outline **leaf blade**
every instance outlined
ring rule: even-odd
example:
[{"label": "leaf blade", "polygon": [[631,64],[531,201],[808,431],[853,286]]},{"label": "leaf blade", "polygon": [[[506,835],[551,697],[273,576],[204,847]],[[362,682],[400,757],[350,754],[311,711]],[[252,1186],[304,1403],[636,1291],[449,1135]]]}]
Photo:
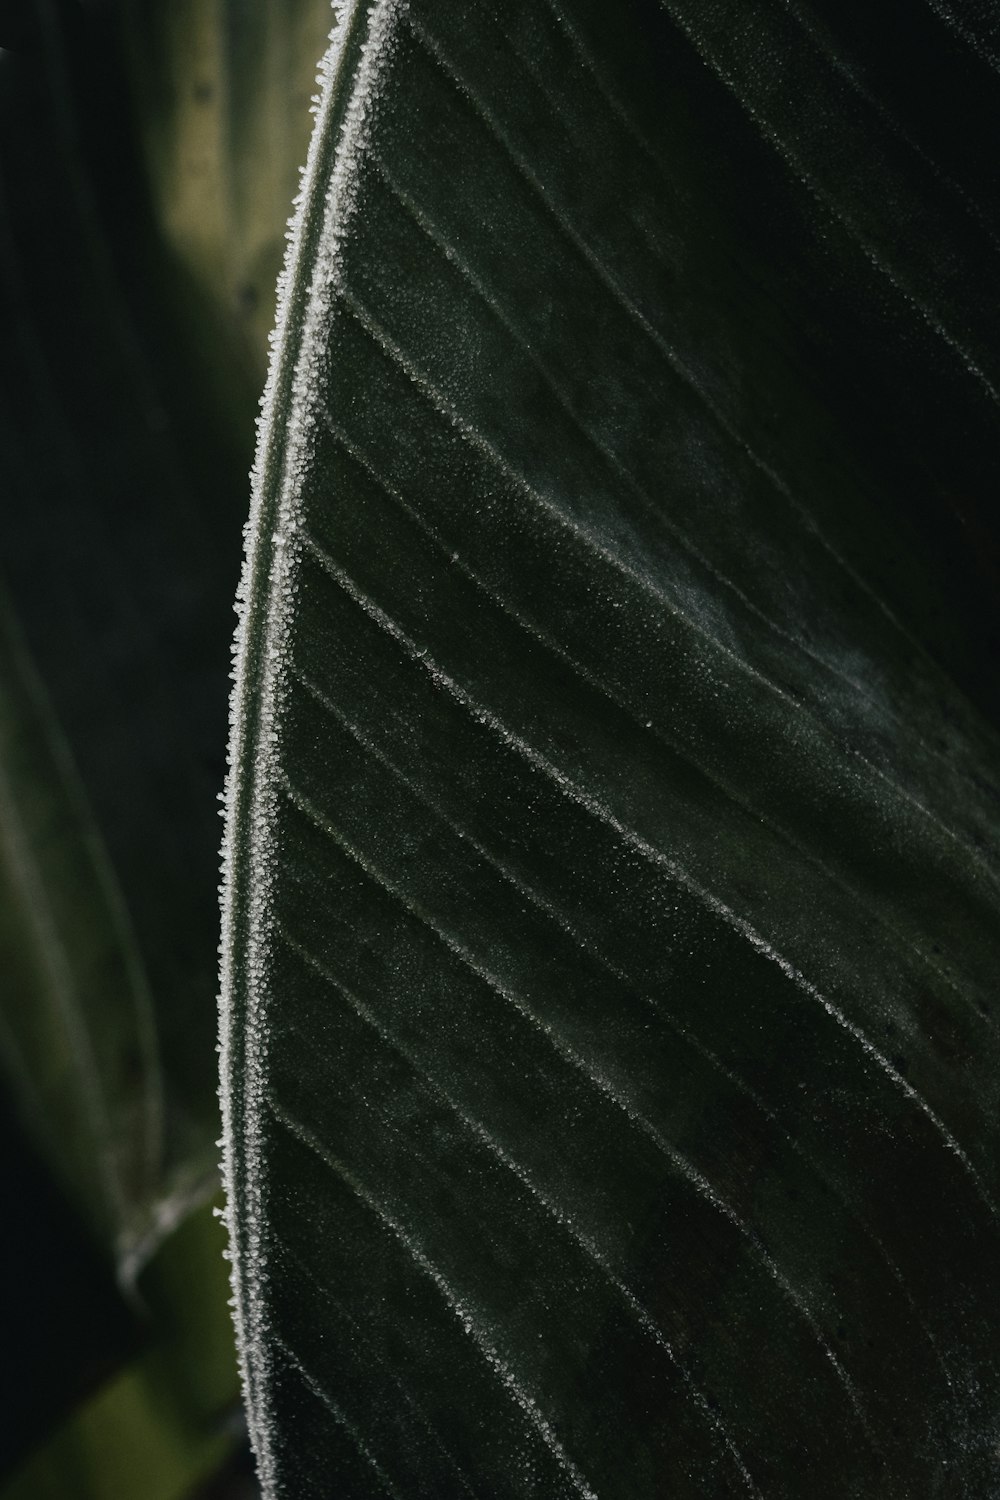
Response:
[{"label": "leaf blade", "polygon": [[[746,124],[655,6],[632,6],[605,49],[645,111],[639,127],[578,41],[597,11],[525,5],[509,20],[414,4],[379,7],[341,97],[348,122],[324,178],[314,155],[305,193],[326,246],[299,234],[259,460],[238,661],[224,923],[228,1186],[238,1302],[264,1489],[277,1495],[309,1482],[311,1450],[386,1493],[433,1494],[465,1472],[491,1493],[867,1493],[881,1484],[986,1483],[995,1464],[982,1392],[996,1380],[995,1327],[983,1300],[997,1232],[991,984],[995,970],[994,729],[933,659],[955,657],[933,628],[933,547],[911,529],[902,577],[922,580],[916,604],[864,577],[882,568],[874,545],[856,566],[833,496],[870,541],[900,510],[896,477],[882,515],[865,490],[884,482],[883,457],[844,423],[843,367],[854,357],[871,392],[907,344],[873,356],[857,315],[841,328],[840,264],[818,244],[819,209]],[[758,239],[717,245],[727,226],[696,148],[675,138],[660,187],[646,188],[659,68],[672,78],[666,125],[695,121],[704,147],[718,114],[764,208],[740,205]],[[376,1381],[350,1338],[331,1351],[323,1332],[341,1284],[348,1323],[429,1412],[449,1473],[381,1399],[370,1419],[349,1402],[354,1381]],[[882,305],[878,276],[841,221],[836,245],[864,315],[897,320],[914,299]],[[769,336],[761,244],[799,279]],[[949,393],[954,371],[930,337],[918,378]],[[917,436],[941,471],[954,442],[937,429]],[[574,100],[585,73],[603,98],[599,123]],[[893,460],[910,429],[891,408],[882,415]],[[822,470],[834,439],[846,448],[832,481]],[[981,411],[963,383],[951,409]],[[766,222],[776,201],[789,247]],[[749,1377],[765,1350],[766,1390]]]}]

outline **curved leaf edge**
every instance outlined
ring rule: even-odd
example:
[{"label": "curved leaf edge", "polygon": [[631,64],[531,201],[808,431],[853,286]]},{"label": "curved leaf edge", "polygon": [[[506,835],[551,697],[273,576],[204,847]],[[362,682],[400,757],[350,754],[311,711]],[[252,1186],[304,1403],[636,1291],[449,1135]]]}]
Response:
[{"label": "curved leaf edge", "polygon": [[264,1202],[260,1164],[268,1036],[266,1002],[272,893],[269,875],[279,776],[278,727],[296,558],[298,517],[297,482],[309,457],[306,418],[323,352],[325,316],[336,281],[339,251],[356,200],[354,166],[369,130],[405,0],[349,0],[342,10],[318,69],[319,101],[302,184],[288,228],[285,263],[279,281],[269,372],[261,403],[242,576],[237,594],[222,853],[219,1041],[222,1168],[231,1270],[231,1305],[250,1438],[264,1496],[276,1493],[277,1477],[269,1414],[270,1351],[267,1336],[266,1290],[268,1270],[262,1237]]}]

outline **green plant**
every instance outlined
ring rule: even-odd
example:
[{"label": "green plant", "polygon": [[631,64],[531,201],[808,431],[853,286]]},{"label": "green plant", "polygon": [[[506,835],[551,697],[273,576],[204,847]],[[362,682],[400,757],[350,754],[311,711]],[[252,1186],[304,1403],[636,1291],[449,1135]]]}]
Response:
[{"label": "green plant", "polygon": [[[434,1496],[992,1496],[998,1480],[996,905],[996,340],[995,35],[983,9],[733,0],[470,4],[448,0],[380,0],[341,7],[288,249],[258,443],[237,646],[224,853],[222,1094],[232,1280],[249,1424],[265,1495]],[[247,83],[260,52],[227,9],[239,81],[227,114],[204,76],[231,218],[211,195],[170,189],[171,118],[152,107],[143,138],[154,185],[154,245],[176,246],[164,291],[186,315],[177,366],[200,371],[205,474],[226,474],[266,316],[240,289],[274,245],[273,222],[241,176],[269,138]],[[57,815],[76,852],[50,881],[81,929],[78,886],[107,905],[101,963],[124,977],[107,1045],[143,1058],[129,937],[105,881],[78,875],[90,837],[82,810]],[[188,1124],[156,1185],[197,1180],[199,1089],[188,1089]],[[59,752],[25,751],[33,776]],[[179,35],[201,12],[164,13]]]}]

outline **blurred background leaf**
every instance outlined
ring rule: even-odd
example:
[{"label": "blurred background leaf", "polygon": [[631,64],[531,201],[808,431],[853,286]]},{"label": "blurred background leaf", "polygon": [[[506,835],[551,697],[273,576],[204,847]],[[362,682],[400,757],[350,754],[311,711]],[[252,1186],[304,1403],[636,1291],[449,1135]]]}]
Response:
[{"label": "blurred background leaf", "polygon": [[[184,1500],[224,1466],[229,1466],[242,1434],[227,1295],[227,1269],[220,1253],[221,1233],[210,1204],[191,1214],[149,1260],[137,1284],[142,1301],[131,1312],[141,1340],[127,1361],[95,1388],[12,1475],[1,1491],[3,1500],[61,1500],[72,1495],[88,1500],[124,1500],[135,1495],[147,1500]],[[223,1495],[235,1500],[246,1477],[233,1465]]]},{"label": "blurred background leaf", "polygon": [[4,1053],[21,1112],[61,1174],[63,1185],[124,1263],[136,1254],[161,1182],[163,1105],[159,1061],[150,994],[122,900],[68,754],[14,622],[0,600],[0,964],[7,999],[0,1013]]},{"label": "blurred background leaf", "polygon": [[267,341],[274,320],[275,288],[284,252],[284,234],[305,156],[317,68],[334,18],[329,0],[181,0],[175,4],[146,5],[140,0],[122,0],[143,161],[159,240],[174,276],[177,299],[187,303],[187,330],[205,367],[221,382],[225,399],[234,405],[233,367],[248,377],[235,394],[244,442],[247,394],[255,409],[266,371]]},{"label": "blurred background leaf", "polygon": [[[222,783],[232,613],[246,485],[284,231],[308,137],[315,67],[332,19],[329,5],[144,4],[33,0],[0,13],[0,471],[0,573],[5,596],[0,637],[0,1061],[4,1068],[7,1224],[0,1309],[12,1386],[0,1473],[35,1445],[37,1460],[15,1493],[123,1496],[182,1493],[234,1444],[237,1391],[219,1228],[202,1225],[217,1184],[216,1026],[218,793]],[[147,1470],[115,1469],[114,1445]],[[61,1434],[47,1459],[44,1434],[62,1421]]]},{"label": "blurred background leaf", "polygon": [[164,1097],[162,1173],[199,1158],[206,1172],[213,1167],[214,909],[218,735],[225,722],[227,608],[223,602],[242,505],[240,473],[201,394],[197,370],[170,336],[169,311],[153,299],[155,257],[110,15],[94,17],[38,0],[38,48],[3,60],[0,190],[3,194],[3,316],[11,333],[0,352],[7,501],[0,516],[0,554],[19,633],[41,679],[125,905],[154,1006]]}]

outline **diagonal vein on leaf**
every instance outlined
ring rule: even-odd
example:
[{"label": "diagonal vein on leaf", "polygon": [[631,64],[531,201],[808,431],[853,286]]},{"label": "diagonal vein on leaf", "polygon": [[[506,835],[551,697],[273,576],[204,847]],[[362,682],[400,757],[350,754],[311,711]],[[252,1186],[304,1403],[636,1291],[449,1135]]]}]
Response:
[{"label": "diagonal vein on leaf", "polygon": [[974,651],[980,596],[958,603],[958,545],[932,524],[951,470],[982,499],[995,433],[995,314],[981,293],[999,239],[976,182],[853,58],[855,20],[804,0],[693,10],[680,0],[631,0],[612,15],[586,0],[524,0],[502,10],[447,0],[346,5],[321,74],[323,95],[288,252],[260,432],[236,650],[223,900],[222,1097],[235,1308],[254,1443],[268,1497],[325,1490],[415,1496],[869,1496],[878,1492],[990,1495],[997,1476],[997,1019],[996,727]]}]

